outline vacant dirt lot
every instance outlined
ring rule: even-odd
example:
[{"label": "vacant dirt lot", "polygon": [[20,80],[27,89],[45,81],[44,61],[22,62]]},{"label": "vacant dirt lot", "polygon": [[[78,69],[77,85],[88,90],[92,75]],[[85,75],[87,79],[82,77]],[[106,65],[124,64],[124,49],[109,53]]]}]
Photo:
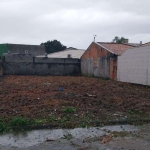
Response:
[{"label": "vacant dirt lot", "polygon": [[80,124],[83,125],[86,123],[98,120],[109,120],[120,119],[133,118],[146,117],[146,118],[150,116],[150,87],[125,83],[117,82],[109,80],[104,80],[99,78],[81,77],[71,77],[67,76],[65,77],[59,76],[55,77],[49,76],[5,76],[0,78],[0,118],[12,118],[15,116],[19,116],[26,117],[30,119],[37,119],[37,122],[43,122],[44,118],[47,123],[49,117],[49,122],[60,123],[68,123],[68,126],[74,122],[75,124],[80,121]]}]

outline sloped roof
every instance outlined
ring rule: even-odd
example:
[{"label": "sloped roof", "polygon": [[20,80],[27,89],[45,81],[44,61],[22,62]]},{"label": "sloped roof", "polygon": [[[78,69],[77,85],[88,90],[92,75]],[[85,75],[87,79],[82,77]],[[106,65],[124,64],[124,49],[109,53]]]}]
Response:
[{"label": "sloped roof", "polygon": [[[76,49],[72,48],[74,49],[68,49],[61,51],[53,53],[48,54],[48,56],[46,57],[51,58],[68,58],[68,56],[69,54],[71,58],[80,58],[85,51],[86,50],[80,49]],[[37,56],[40,57],[44,57],[42,56]]]},{"label": "sloped roof", "polygon": [[120,55],[126,51],[126,50],[135,47],[130,45],[124,44],[113,43],[103,42],[98,42],[95,44],[97,44],[110,52],[116,55]]},{"label": "sloped roof", "polygon": [[137,47],[142,45],[139,43],[123,43],[127,45]]},{"label": "sloped roof", "polygon": [[146,46],[150,45],[150,42],[149,42],[142,44],[142,46]]}]

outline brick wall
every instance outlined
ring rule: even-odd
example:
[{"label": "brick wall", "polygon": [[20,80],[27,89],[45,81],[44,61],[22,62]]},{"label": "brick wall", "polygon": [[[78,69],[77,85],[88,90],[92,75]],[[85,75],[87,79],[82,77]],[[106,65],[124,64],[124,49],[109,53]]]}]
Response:
[{"label": "brick wall", "polygon": [[87,75],[100,77],[109,78],[115,80],[116,80],[117,72],[117,56],[114,55],[109,52],[103,48],[93,42],[88,48],[82,56],[81,59],[81,72],[83,75]]}]

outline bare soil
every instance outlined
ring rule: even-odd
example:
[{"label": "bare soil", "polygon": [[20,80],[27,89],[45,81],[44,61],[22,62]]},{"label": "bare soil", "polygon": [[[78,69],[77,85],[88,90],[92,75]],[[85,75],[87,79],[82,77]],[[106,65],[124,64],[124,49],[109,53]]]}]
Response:
[{"label": "bare soil", "polygon": [[[25,117],[29,119],[44,119],[49,117],[49,121],[56,123],[67,123],[67,126],[71,126],[71,124],[79,122],[82,124],[98,120],[109,120],[131,118],[145,118],[150,117],[150,87],[146,86],[138,85],[127,83],[118,82],[109,80],[105,80],[100,78],[83,77],[57,76],[4,76],[0,78],[0,118],[5,118],[10,119],[16,116],[20,116]],[[71,113],[63,110],[66,108],[73,108],[75,111]]]}]

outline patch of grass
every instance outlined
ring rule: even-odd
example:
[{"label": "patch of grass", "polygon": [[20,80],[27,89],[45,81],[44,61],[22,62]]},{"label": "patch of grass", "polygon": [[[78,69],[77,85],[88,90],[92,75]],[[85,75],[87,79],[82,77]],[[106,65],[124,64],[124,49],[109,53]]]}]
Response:
[{"label": "patch of grass", "polygon": [[61,123],[64,123],[70,120],[72,118],[69,116],[63,116],[60,120]]},{"label": "patch of grass", "polygon": [[76,109],[72,107],[66,107],[62,109],[63,112],[68,113],[72,113],[76,112]]},{"label": "patch of grass", "polygon": [[137,119],[146,118],[147,117],[146,113],[140,110],[136,109],[130,109],[128,110],[129,116],[129,118],[132,119]]},{"label": "patch of grass", "polygon": [[52,115],[48,117],[47,120],[48,122],[52,123],[57,120],[55,115]]},{"label": "patch of grass", "polygon": [[14,131],[12,130],[16,131],[19,130],[17,131],[24,129],[28,129],[29,128],[29,124],[30,125],[33,123],[26,118],[20,117],[15,117],[13,118],[9,121],[5,119],[0,119],[0,133],[2,133],[7,132],[11,130]]},{"label": "patch of grass", "polygon": [[46,121],[46,119],[35,119],[34,122],[36,124],[44,124]]},{"label": "patch of grass", "polygon": [[112,116],[106,116],[106,120],[104,121],[108,122],[112,120],[113,120]]},{"label": "patch of grass", "polygon": [[[87,113],[83,115],[81,119],[80,117],[79,126],[80,127],[82,127],[83,128],[91,126],[91,122],[93,121],[93,116],[89,113]],[[94,124],[93,123],[93,125],[94,125]]]},{"label": "patch of grass", "polygon": [[20,117],[16,116],[18,117],[14,117],[11,121],[10,124],[12,128],[12,129],[17,130],[22,129],[29,126],[31,123],[27,118]]},{"label": "patch of grass", "polygon": [[135,109],[129,109],[128,112],[130,115],[139,114],[143,114],[143,111],[142,111]]},{"label": "patch of grass", "polygon": [[88,124],[84,121],[83,121],[80,123],[80,127],[85,128],[87,125]]},{"label": "patch of grass", "polygon": [[7,124],[1,121],[0,122],[0,133],[2,133],[8,131],[8,127]]},{"label": "patch of grass", "polygon": [[103,80],[110,80],[110,78],[106,77],[99,77]]},{"label": "patch of grass", "polygon": [[71,140],[73,138],[72,134],[68,133],[62,137],[62,139]]}]

